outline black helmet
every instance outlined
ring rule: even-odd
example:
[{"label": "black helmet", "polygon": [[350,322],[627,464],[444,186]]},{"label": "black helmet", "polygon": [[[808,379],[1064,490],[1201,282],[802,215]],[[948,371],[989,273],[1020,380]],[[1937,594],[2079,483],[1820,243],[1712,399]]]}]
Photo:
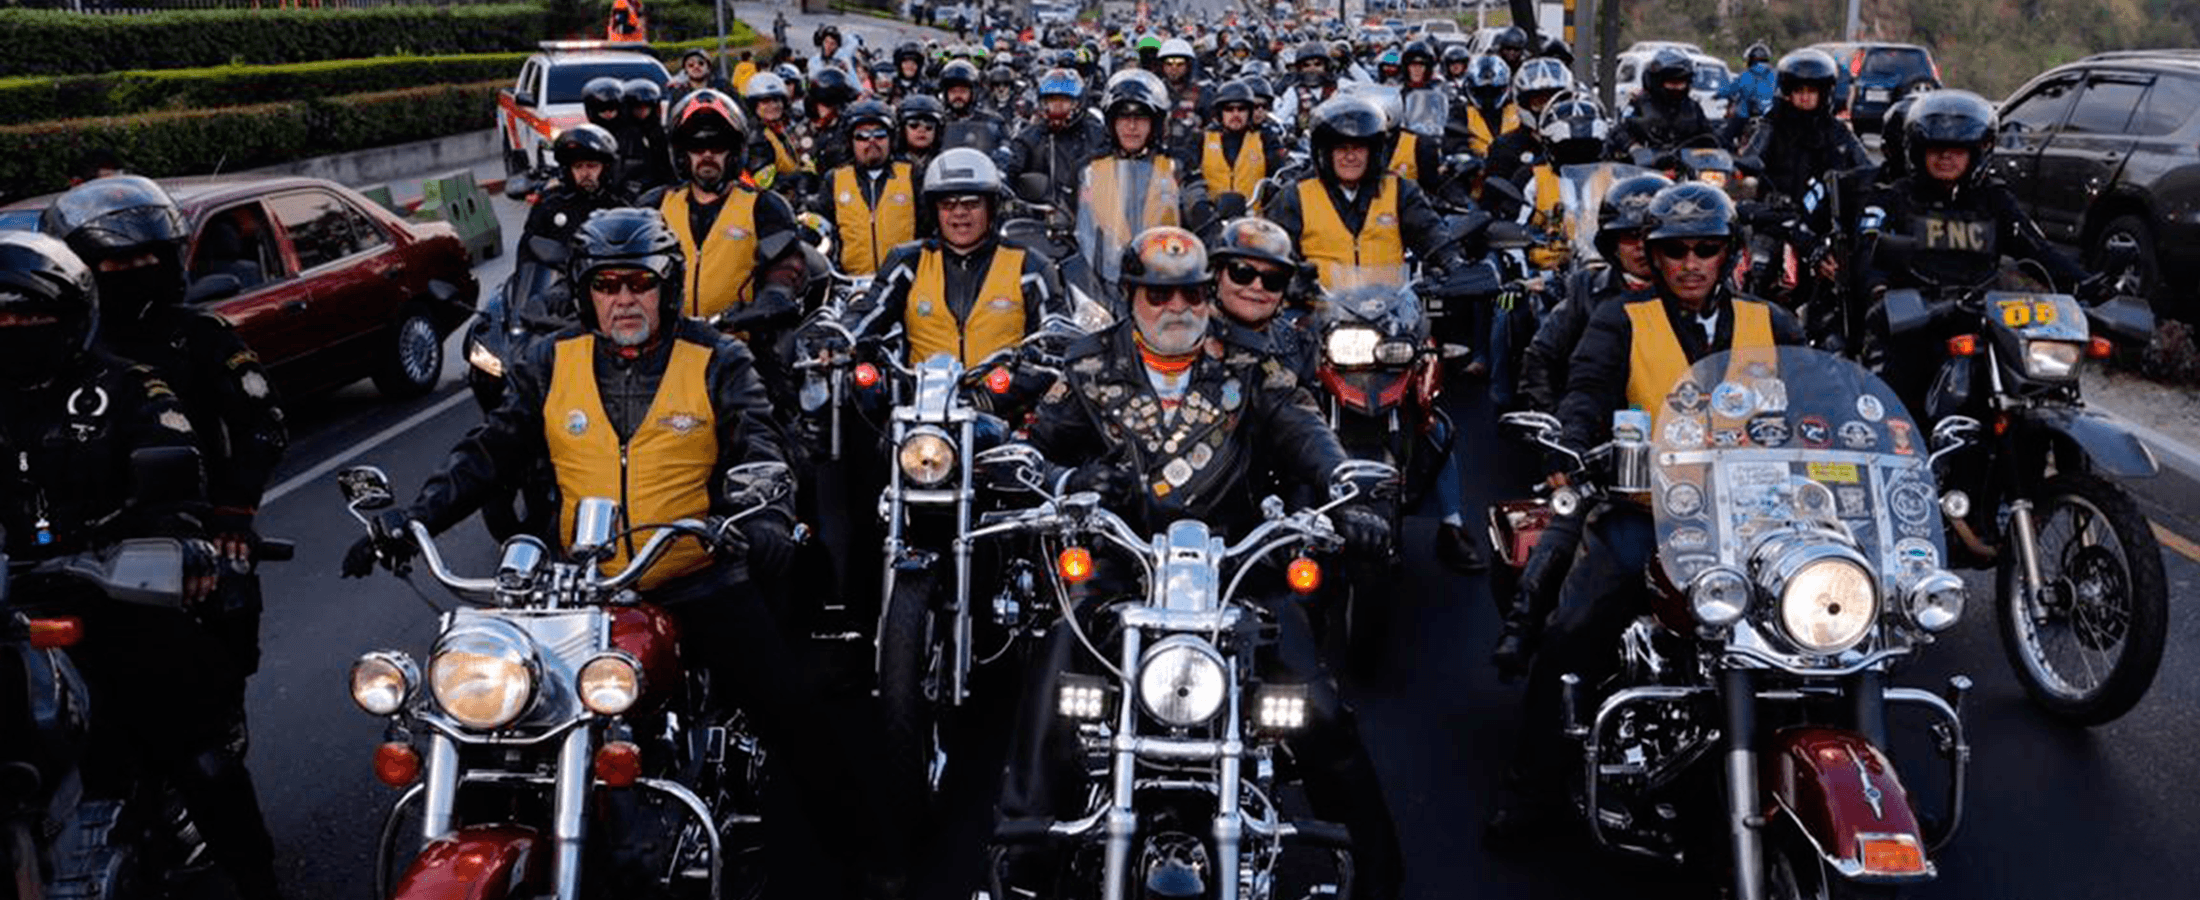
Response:
[{"label": "black helmet", "polygon": [[866,122],[875,123],[891,130],[896,122],[894,112],[882,101],[875,99],[864,99],[851,104],[844,113],[844,119],[848,124],[850,134]]},{"label": "black helmet", "polygon": [[91,347],[97,332],[99,316],[92,271],[65,243],[48,235],[31,232],[0,231],[0,313],[15,322],[53,319],[52,323],[0,326],[0,387],[24,390],[45,387]]},{"label": "black helmet", "polygon": [[1570,45],[1560,37],[1554,35],[1546,38],[1537,56],[1544,58],[1556,59],[1570,66],[1576,61]]},{"label": "black helmet", "polygon": [[684,260],[678,239],[657,210],[646,208],[619,208],[593,211],[571,238],[567,272],[578,300],[576,304],[582,323],[592,331],[599,331],[593,303],[588,296],[588,281],[595,271],[607,268],[641,268],[656,274],[660,281],[661,330],[668,327],[681,310]]},{"label": "black helmet", "polygon": [[1973,179],[1984,170],[1995,139],[1997,118],[1993,107],[1975,93],[1957,90],[1941,90],[1928,93],[1917,99],[1910,108],[1906,124],[1904,145],[1911,173],[1925,173],[1923,155],[1927,149],[1959,146],[1972,150],[1972,158],[1964,180]]},{"label": "black helmet", "polygon": [[189,229],[180,210],[162,187],[142,176],[121,175],[91,180],[62,194],[41,214],[40,231],[65,242],[76,258],[93,269],[104,259],[127,259],[150,253],[159,259],[157,265],[92,276],[95,282],[111,288],[99,297],[113,329],[140,318],[150,307],[181,303],[188,285],[183,263]]},{"label": "black helmet", "polygon": [[723,93],[714,89],[700,89],[685,95],[674,105],[668,116],[668,134],[675,149],[682,150],[697,147],[714,147],[736,151],[746,146],[746,121],[737,104]]},{"label": "black helmet", "polygon": [[893,60],[896,65],[905,60],[915,60],[921,65],[925,58],[921,44],[913,40],[901,42],[895,50]]},{"label": "black helmet", "polygon": [[1733,239],[1735,207],[1722,190],[1700,182],[1682,182],[1660,190],[1653,197],[1643,215],[1644,238],[1649,241],[1679,238],[1715,237]]},{"label": "black helmet", "polygon": [[1254,105],[1258,103],[1252,83],[1245,79],[1235,79],[1224,83],[1217,88],[1211,103],[1218,113],[1227,105]]},{"label": "black helmet", "polygon": [[989,87],[1013,86],[1016,81],[1016,75],[1011,66],[1004,64],[996,64],[985,74]]},{"label": "black helmet", "polygon": [[1911,94],[1898,99],[1888,107],[1883,115],[1882,130],[1882,152],[1883,162],[1880,173],[1880,181],[1890,181],[1903,176],[1907,171],[1906,127],[1909,113],[1916,100],[1916,94]]},{"label": "black helmet", "polygon": [[1218,263],[1229,258],[1243,258],[1265,261],[1290,269],[1298,264],[1293,257],[1293,242],[1289,233],[1270,220],[1258,217],[1243,217],[1224,222],[1213,246],[1208,253],[1209,259]]},{"label": "black helmet", "polygon": [[1617,238],[1623,233],[1639,231],[1645,227],[1644,218],[1656,194],[1675,184],[1668,177],[1652,173],[1628,177],[1610,185],[1599,203],[1595,243],[1599,253],[1607,258],[1612,256]]},{"label": "black helmet", "polygon": [[1590,164],[1599,161],[1604,152],[1609,130],[1602,109],[1596,101],[1584,95],[1567,94],[1555,100],[1538,115],[1537,133],[1554,165]]},{"label": "black helmet", "polygon": [[1400,61],[1402,65],[1409,65],[1418,62],[1434,67],[1437,61],[1433,47],[1426,40],[1416,40],[1405,45],[1401,54]]},{"label": "black helmet", "polygon": [[1259,105],[1264,106],[1272,105],[1276,95],[1273,81],[1269,77],[1258,75],[1252,75],[1243,79],[1248,85]]},{"label": "black helmet", "polygon": [[811,76],[806,95],[814,105],[838,108],[854,100],[860,94],[851,76],[844,70],[831,66],[823,66]]},{"label": "black helmet", "polygon": [[1301,66],[1311,62],[1319,62],[1325,68],[1333,68],[1334,64],[1329,55],[1328,47],[1324,42],[1317,40],[1310,40],[1301,45],[1297,50],[1294,56],[1294,65]]},{"label": "black helmet", "polygon": [[586,82],[582,89],[582,102],[588,121],[596,123],[617,120],[622,112],[624,89],[623,83],[619,79],[608,76],[599,76]]},{"label": "black helmet", "polygon": [[898,118],[904,125],[914,120],[928,120],[936,126],[943,122],[946,112],[944,105],[934,96],[923,94],[913,94],[902,99],[897,107]]},{"label": "black helmet", "polygon": [[1769,62],[1772,57],[1770,49],[1764,42],[1757,42],[1750,45],[1745,52],[1745,65],[1753,65],[1759,62]]},{"label": "black helmet", "polygon": [[1323,102],[1313,110],[1310,149],[1317,170],[1324,179],[1334,180],[1332,150],[1339,144],[1353,142],[1366,144],[1370,149],[1369,176],[1377,175],[1386,169],[1390,139],[1388,117],[1375,102],[1364,97],[1340,95]]},{"label": "black helmet", "polygon": [[1835,60],[1824,51],[1812,48],[1805,48],[1792,52],[1781,58],[1776,68],[1778,93],[1784,97],[1796,88],[1815,87],[1821,95],[1820,110],[1830,114],[1832,90],[1837,80],[1838,70]]},{"label": "black helmet", "polygon": [[1206,248],[1192,232],[1173,226],[1156,226],[1140,233],[1124,246],[1120,260],[1119,281],[1124,286],[1196,286],[1208,284],[1212,278]]},{"label": "black helmet", "polygon": [[[1675,48],[1668,47],[1658,50],[1641,72],[1641,84],[1644,91],[1654,97],[1666,97],[1664,86],[1665,82],[1685,80],[1692,86],[1695,75],[1693,62],[1685,52]],[[1687,90],[1680,92],[1685,95]]]},{"label": "black helmet", "polygon": [[611,184],[615,177],[612,170],[618,161],[619,147],[617,140],[606,128],[592,124],[582,124],[561,131],[552,142],[552,155],[568,183],[577,186],[577,182],[572,175],[572,165],[582,161],[594,161],[603,164],[605,171],[598,182],[599,186]]},{"label": "black helmet", "polygon": [[957,60],[943,67],[937,79],[937,86],[943,94],[947,89],[958,86],[968,87],[976,91],[979,79],[979,72],[975,65],[965,60]]},{"label": "black helmet", "polygon": [[1456,64],[1469,64],[1475,59],[1474,55],[1466,43],[1447,43],[1441,54],[1441,61],[1446,68]]},{"label": "black helmet", "polygon": [[1495,109],[1503,103],[1511,90],[1512,71],[1504,60],[1494,55],[1484,55],[1473,59],[1465,79],[1466,87],[1475,104],[1486,109]]},{"label": "black helmet", "polygon": [[663,88],[655,80],[644,78],[635,78],[622,83],[622,100],[630,117],[637,111],[646,111],[650,121],[654,122],[660,112],[659,107],[663,99]]},{"label": "black helmet", "polygon": [[1519,26],[1508,26],[1498,33],[1493,42],[1492,47],[1492,52],[1510,49],[1520,51],[1524,53],[1529,50],[1529,40],[1527,32]]}]

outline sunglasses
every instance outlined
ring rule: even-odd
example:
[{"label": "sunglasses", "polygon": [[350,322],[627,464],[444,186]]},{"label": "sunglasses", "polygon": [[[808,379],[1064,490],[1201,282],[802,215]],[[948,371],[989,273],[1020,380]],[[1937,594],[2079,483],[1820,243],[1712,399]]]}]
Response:
[{"label": "sunglasses", "polygon": [[1254,266],[1243,263],[1234,263],[1227,266],[1224,271],[1227,278],[1237,285],[1250,286],[1257,281],[1266,290],[1273,293],[1281,293],[1289,284],[1293,274],[1288,270],[1265,272]]},{"label": "sunglasses", "polygon": [[1671,260],[1682,260],[1692,253],[1697,259],[1712,259],[1727,251],[1728,245],[1724,242],[1713,242],[1709,241],[1692,243],[1675,241],[1667,241],[1656,244],[1654,249],[1658,256]]},{"label": "sunglasses", "polygon": [[937,123],[926,120],[912,120],[904,123],[904,128],[913,129],[926,130],[928,131],[937,129]]},{"label": "sunglasses", "polygon": [[853,133],[853,138],[860,141],[870,141],[885,140],[890,137],[890,131],[882,129],[869,129]]},{"label": "sunglasses", "polygon": [[938,210],[944,212],[963,212],[976,211],[985,205],[985,198],[976,196],[942,198],[936,201],[935,205]]},{"label": "sunglasses", "polygon": [[660,280],[656,274],[645,270],[616,270],[597,272],[590,280],[589,285],[591,292],[607,295],[616,295],[622,288],[636,294],[644,294],[654,290],[659,286]]},{"label": "sunglasses", "polygon": [[1208,293],[1201,286],[1175,286],[1167,287],[1158,286],[1145,288],[1142,301],[1148,305],[1157,307],[1166,306],[1173,300],[1182,299],[1188,306],[1197,307],[1205,305],[1208,301]]}]

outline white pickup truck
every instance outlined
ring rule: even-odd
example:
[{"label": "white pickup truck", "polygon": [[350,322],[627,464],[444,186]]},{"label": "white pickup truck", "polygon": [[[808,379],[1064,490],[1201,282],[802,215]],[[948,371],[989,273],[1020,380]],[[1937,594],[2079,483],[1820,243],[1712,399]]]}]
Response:
[{"label": "white pickup truck", "polygon": [[513,87],[500,89],[497,102],[497,126],[503,139],[506,168],[511,174],[549,164],[549,146],[559,131],[585,122],[582,87],[597,77],[611,77],[623,82],[640,77],[664,86],[670,77],[663,63],[644,50],[618,49],[630,45],[601,41],[553,41],[540,44],[542,51],[531,55],[524,64]]}]

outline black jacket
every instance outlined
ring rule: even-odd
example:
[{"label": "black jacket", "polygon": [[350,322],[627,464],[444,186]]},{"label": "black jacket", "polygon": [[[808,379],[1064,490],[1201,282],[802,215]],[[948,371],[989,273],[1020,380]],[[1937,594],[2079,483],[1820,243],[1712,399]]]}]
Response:
[{"label": "black jacket", "polygon": [[[1901,265],[1891,265],[1885,254],[1875,255],[1866,271],[1866,287],[1968,286],[1986,282],[1997,273],[2001,256],[2035,261],[2045,266],[2059,288],[2069,291],[2087,276],[2082,266],[2051,244],[2002,183],[1992,179],[1950,191],[1928,176],[1912,174],[1870,194],[1865,204],[1883,211],[1882,233],[1912,237],[1918,246]],[[1955,249],[1948,235],[1959,230],[1966,234],[1961,244],[1972,249]]]},{"label": "black jacket", "polygon": [[[95,350],[46,388],[34,391],[0,391],[0,451],[7,463],[0,467],[0,521],[10,558],[19,562],[90,550],[129,537],[157,535],[198,536],[198,517],[205,513],[203,476],[187,484],[135,485],[130,455],[140,449],[196,447],[193,424],[174,391],[153,369]],[[150,493],[162,500],[157,506],[134,503]]]},{"label": "black jacket", "polygon": [[1032,444],[1057,465],[1075,466],[1094,461],[1115,461],[1136,474],[1141,488],[1136,509],[1118,510],[1133,526],[1149,533],[1181,518],[1201,518],[1222,533],[1243,536],[1259,519],[1257,492],[1265,487],[1269,470],[1295,483],[1320,486],[1347,456],[1305,385],[1261,343],[1245,340],[1243,330],[1225,330],[1211,337],[1189,373],[1190,380],[1174,422],[1164,415],[1133,337],[1135,325],[1126,320],[1079,342],[1065,356],[1065,377],[1042,404],[1030,431]]},{"label": "black jacket", "polygon": [[636,205],[621,186],[609,185],[596,193],[586,193],[565,184],[556,184],[543,192],[529,211],[517,250],[526,258],[535,259],[528,247],[526,238],[533,236],[546,237],[562,245],[567,243],[591,214],[600,210],[624,208]]},{"label": "black jacket", "polygon": [[[1588,448],[1601,444],[1609,437],[1612,413],[1627,406],[1627,389],[1630,375],[1633,325],[1625,303],[1605,302],[1594,312],[1569,361],[1567,391],[1557,410],[1564,427],[1564,439],[1571,447]],[[1734,298],[1723,286],[1708,302],[1721,310],[1713,339],[1706,341],[1702,329],[1668,302],[1665,308],[1678,342],[1691,363],[1731,347],[1735,317],[1730,307]],[[1802,327],[1790,311],[1768,303],[1775,344],[1800,346],[1806,342]]]},{"label": "black jacket", "polygon": [[1047,175],[1054,202],[1064,210],[1074,212],[1080,179],[1086,164],[1094,158],[1105,153],[1110,145],[1105,126],[1099,119],[1080,110],[1061,132],[1052,131],[1044,121],[1023,128],[997,155],[1005,183],[1012,185],[1025,172],[1039,172]]},{"label": "black jacket", "polygon": [[1616,266],[1584,267],[1569,278],[1563,298],[1542,318],[1534,337],[1524,352],[1519,389],[1532,409],[1555,413],[1567,390],[1571,357],[1594,315],[1611,299],[1636,300],[1647,296],[1647,289],[1630,290]]},{"label": "black jacket", "polygon": [[1661,101],[1646,92],[1636,96],[1629,104],[1626,112],[1608,140],[1614,158],[1626,161],[1636,148],[1649,148],[1662,152],[1674,150],[1695,139],[1708,136],[1713,140],[1712,146],[1719,146],[1717,128],[1692,97],[1685,96],[1673,101]]},{"label": "black jacket", "polygon": [[1759,126],[1749,144],[1736,154],[1739,159],[1755,161],[1773,190],[1791,202],[1802,197],[1811,181],[1831,173],[1869,164],[1867,152],[1847,124],[1827,113],[1798,111],[1781,100]]},{"label": "black jacket", "polygon": [[[1424,263],[1437,247],[1443,219],[1416,182],[1399,178],[1398,218],[1404,246]],[[1298,185],[1294,184],[1277,193],[1262,214],[1296,238],[1304,233],[1304,213],[1300,206]],[[1323,180],[1323,185],[1345,226],[1356,234],[1366,226],[1366,218],[1375,197],[1375,190],[1363,188],[1350,202],[1346,200],[1341,190],[1332,183]]]},{"label": "black jacket", "polygon": [[1541,142],[1532,131],[1523,126],[1504,133],[1493,138],[1485,162],[1485,173],[1489,179],[1513,180],[1523,170],[1531,167],[1542,158]]},{"label": "black jacket", "polygon": [[207,479],[207,495],[215,518],[206,524],[219,533],[239,533],[249,526],[266,485],[287,448],[287,430],[277,396],[262,364],[224,318],[190,308],[164,307],[151,310],[146,320],[127,329],[106,328],[114,352],[153,368],[161,380],[175,389],[196,434]]}]

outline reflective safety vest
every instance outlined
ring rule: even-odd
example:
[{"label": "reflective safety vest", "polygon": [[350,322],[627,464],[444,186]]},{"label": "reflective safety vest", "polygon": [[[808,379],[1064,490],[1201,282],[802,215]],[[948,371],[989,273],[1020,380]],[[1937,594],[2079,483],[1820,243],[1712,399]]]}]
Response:
[{"label": "reflective safety vest", "polygon": [[777,175],[781,177],[789,176],[798,171],[800,167],[800,162],[798,157],[789,145],[785,136],[769,126],[763,126],[765,136],[773,148],[774,158],[773,163]]},{"label": "reflective safety vest", "polygon": [[1563,267],[1570,258],[1571,236],[1577,220],[1566,215],[1562,190],[1562,179],[1553,166],[1546,163],[1533,167],[1534,210],[1529,223],[1532,227],[1553,231],[1555,235],[1547,242],[1527,249],[1529,264],[1538,270],[1551,271]]},{"label": "reflective safety vest", "polygon": [[1404,245],[1398,211],[1398,198],[1403,186],[1396,175],[1385,175],[1380,182],[1360,232],[1355,233],[1347,229],[1320,178],[1303,179],[1298,186],[1303,231],[1299,237],[1302,254],[1317,266],[1320,280],[1324,287],[1337,287],[1333,281],[1336,268],[1358,266],[1404,269]]},{"label": "reflective safety vest", "polygon": [[690,233],[689,188],[666,191],[661,208],[662,215],[677,238],[686,261],[686,282],[683,295],[683,311],[690,317],[706,320],[738,303],[750,302],[755,296],[748,283],[754,271],[758,239],[755,229],[755,208],[760,194],[729,184],[728,193],[709,233],[700,242]]},{"label": "reflective safety vest", "polygon": [[1260,181],[1266,177],[1265,149],[1263,139],[1258,131],[1248,128],[1234,164],[1226,159],[1223,133],[1219,130],[1208,131],[1205,135],[1201,171],[1211,198],[1226,193],[1239,193],[1250,202]]},{"label": "reflective safety vest", "polygon": [[1407,180],[1418,181],[1417,167],[1418,159],[1417,151],[1419,134],[1406,130],[1400,134],[1392,150],[1388,172]]},{"label": "reflective safety vest", "polygon": [[1468,149],[1478,156],[1486,156],[1495,137],[1511,131],[1519,126],[1519,116],[1517,104],[1505,103],[1499,115],[1499,124],[1496,129],[1492,129],[1482,108],[1469,103],[1468,115]]},{"label": "reflective safety vest", "polygon": [[997,244],[990,267],[965,318],[959,320],[947,296],[943,249],[928,247],[921,253],[916,276],[905,302],[904,319],[910,363],[915,365],[943,352],[960,359],[968,369],[998,350],[1016,345],[1026,334],[1025,304],[1022,289],[1024,251]]},{"label": "reflective safety vest", "polygon": [[[620,440],[604,409],[595,378],[594,335],[564,338],[556,345],[553,370],[542,413],[544,433],[560,496],[559,538],[566,547],[572,545],[578,502],[591,496],[618,500],[622,516],[615,529],[707,516],[710,510],[710,483],[719,454],[706,370],[712,351],[689,341],[673,341],[670,358],[649,411],[625,443]],[[672,544],[637,584],[645,590],[708,566],[710,553],[695,540],[684,538]],[[618,541],[612,559],[602,564],[604,574],[620,573],[650,534],[646,531]]]},{"label": "reflective safety vest", "polygon": [[836,170],[833,183],[835,210],[842,269],[848,275],[873,275],[890,249],[916,238],[916,218],[912,168],[908,162],[893,162],[879,193],[877,209],[866,203],[860,177],[852,165]]},{"label": "reflective safety vest", "polygon": [[[1674,331],[1663,300],[1654,298],[1627,303],[1626,310],[1632,325],[1629,374],[1625,396],[1630,407],[1655,413],[1676,384],[1691,370],[1692,365]],[[1730,304],[1734,320],[1730,351],[1773,348],[1774,340],[1768,307],[1762,302],[1736,298]]]}]

